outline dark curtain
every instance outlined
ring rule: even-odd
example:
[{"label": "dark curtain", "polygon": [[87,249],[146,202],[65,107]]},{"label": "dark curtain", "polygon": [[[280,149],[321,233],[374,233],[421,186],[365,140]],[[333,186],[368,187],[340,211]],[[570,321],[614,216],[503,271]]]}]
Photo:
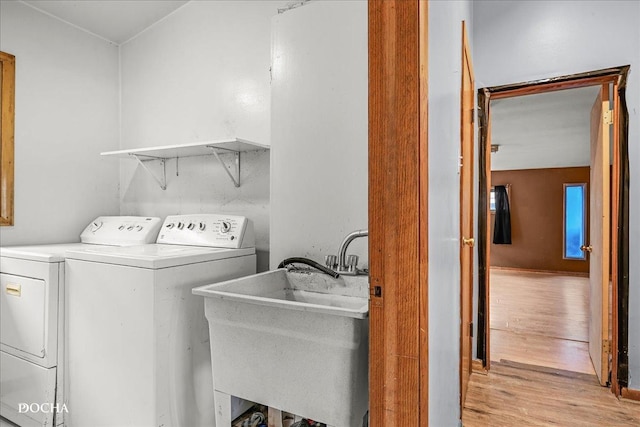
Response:
[{"label": "dark curtain", "polygon": [[495,196],[495,218],[493,242],[495,244],[511,244],[511,227],[509,202],[507,192],[505,186],[494,186]]}]

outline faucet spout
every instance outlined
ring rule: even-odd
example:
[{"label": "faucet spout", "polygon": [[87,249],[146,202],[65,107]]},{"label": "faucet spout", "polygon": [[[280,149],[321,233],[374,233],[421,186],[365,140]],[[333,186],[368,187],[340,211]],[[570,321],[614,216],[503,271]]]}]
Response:
[{"label": "faucet spout", "polygon": [[364,237],[368,237],[368,230],[358,230],[348,234],[344,239],[340,246],[338,254],[338,272],[349,270],[345,263],[346,256],[346,252],[348,247],[351,242],[357,238]]}]

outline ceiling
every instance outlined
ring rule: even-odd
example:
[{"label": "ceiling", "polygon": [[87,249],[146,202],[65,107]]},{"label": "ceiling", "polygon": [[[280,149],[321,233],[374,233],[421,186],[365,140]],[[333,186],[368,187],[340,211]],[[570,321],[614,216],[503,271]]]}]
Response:
[{"label": "ceiling", "polygon": [[588,166],[590,162],[590,112],[600,87],[594,86],[546,93],[495,100],[491,101],[491,145],[499,144],[499,151],[491,154],[491,170],[502,170],[548,168],[574,166]]},{"label": "ceiling", "polygon": [[119,45],[125,42],[187,3],[189,1],[153,0],[69,0],[65,1],[51,0],[23,0],[24,3],[47,13]]}]

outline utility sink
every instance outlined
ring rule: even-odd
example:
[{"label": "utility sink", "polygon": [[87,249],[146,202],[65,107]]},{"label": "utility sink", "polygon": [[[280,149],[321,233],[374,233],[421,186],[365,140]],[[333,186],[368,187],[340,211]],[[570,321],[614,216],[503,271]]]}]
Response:
[{"label": "utility sink", "polygon": [[235,396],[325,423],[330,426],[351,427],[361,425],[368,408],[368,276],[342,276],[335,278],[320,272],[279,269],[242,278],[196,288],[192,292],[205,298],[205,313],[209,323],[216,410],[216,425],[230,425],[230,396]]},{"label": "utility sink", "polygon": [[334,278],[326,274],[308,270],[293,270],[279,269],[276,270],[195,289],[193,293],[199,295],[243,302],[253,304],[282,308],[282,309],[312,312],[363,319],[368,317],[368,276],[342,276]]}]

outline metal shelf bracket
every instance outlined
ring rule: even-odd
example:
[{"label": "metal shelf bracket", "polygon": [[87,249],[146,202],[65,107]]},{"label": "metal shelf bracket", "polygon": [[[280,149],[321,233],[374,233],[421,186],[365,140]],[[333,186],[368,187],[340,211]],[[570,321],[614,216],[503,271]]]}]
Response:
[{"label": "metal shelf bracket", "polygon": [[[209,147],[218,161],[222,166],[225,171],[233,182],[236,187],[240,187],[240,152],[236,151],[228,150],[221,149],[217,147]],[[234,154],[234,171],[232,172],[230,167],[228,167],[217,151],[222,150],[226,152]]]},{"label": "metal shelf bracket", "polygon": [[[166,190],[167,186],[166,179],[166,167],[165,163],[166,163],[164,158],[152,158],[146,157],[142,159],[138,155],[134,154],[129,154],[135,158],[138,164],[143,167],[143,168],[159,185],[162,190]],[[162,175],[161,178],[157,177],[156,174],[144,163],[155,160],[158,160],[160,163],[162,171]]]}]

